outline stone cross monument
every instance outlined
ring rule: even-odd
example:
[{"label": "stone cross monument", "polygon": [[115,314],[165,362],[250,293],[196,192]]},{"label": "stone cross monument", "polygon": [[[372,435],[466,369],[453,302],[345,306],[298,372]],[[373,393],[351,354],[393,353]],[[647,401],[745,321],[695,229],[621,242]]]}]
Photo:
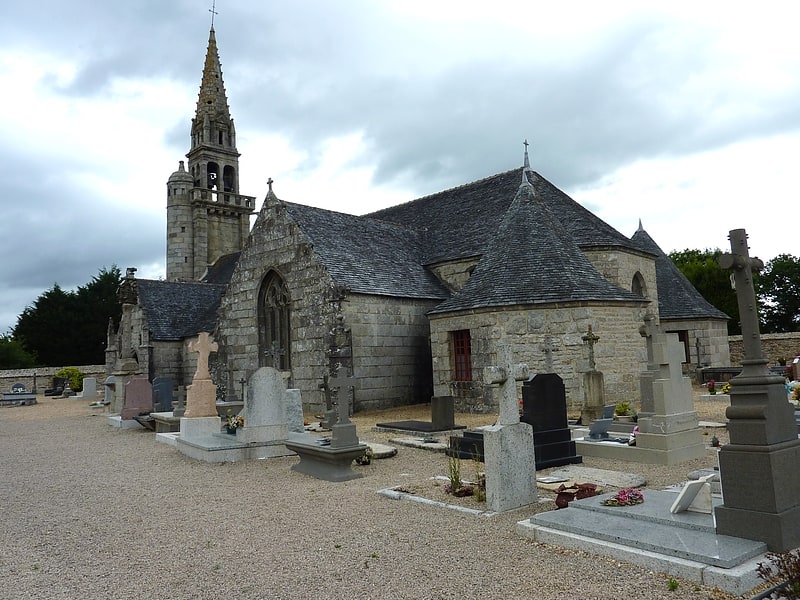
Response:
[{"label": "stone cross monument", "polygon": [[740,314],[744,351],[741,374],[731,379],[731,403],[726,412],[731,441],[718,452],[724,504],[715,509],[717,533],[764,541],[772,552],[783,552],[800,546],[800,476],[796,467],[800,462],[800,442],[793,409],[786,397],[783,377],[768,374],[767,361],[762,352],[756,301],[751,272],[764,265],[761,261],[749,256],[745,229],[729,231],[731,253],[719,257],[719,266],[732,270]]},{"label": "stone cross monument", "polygon": [[338,420],[336,424],[332,425],[331,448],[340,448],[354,446],[358,445],[359,443],[356,433],[356,426],[349,420],[349,403],[350,389],[356,389],[356,379],[351,376],[341,376],[337,373],[335,377],[329,378],[327,382],[330,388],[337,390],[336,400],[338,415]]},{"label": "stone cross monument", "polygon": [[193,379],[192,384],[187,387],[187,393],[185,417],[218,417],[216,406],[216,387],[212,381],[209,371],[209,356],[211,352],[217,352],[218,346],[209,333],[201,332],[195,340],[188,341],[188,351],[197,353],[197,367]]},{"label": "stone cross monument", "polygon": [[498,424],[484,429],[484,459],[485,463],[487,506],[490,510],[498,512],[515,509],[535,502],[537,498],[537,492],[535,478],[535,461],[533,431],[530,425],[519,421],[519,406],[517,392],[517,382],[529,379],[529,365],[512,363],[510,352],[506,346],[500,346],[497,351],[498,366],[485,367],[483,374],[484,384],[500,384],[502,392]]},{"label": "stone cross monument", "polygon": [[589,370],[583,374],[584,392],[584,404],[581,414],[581,423],[585,426],[602,416],[603,407],[605,403],[604,388],[604,374],[596,369],[594,347],[600,338],[593,331],[590,323],[587,328],[587,332],[580,338],[588,347],[588,362]]}]

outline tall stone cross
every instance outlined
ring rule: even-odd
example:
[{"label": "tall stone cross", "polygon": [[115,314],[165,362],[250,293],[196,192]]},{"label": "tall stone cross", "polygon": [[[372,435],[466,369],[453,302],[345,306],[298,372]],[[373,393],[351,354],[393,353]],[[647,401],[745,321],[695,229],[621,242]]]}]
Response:
[{"label": "tall stone cross", "polygon": [[750,257],[747,242],[747,236],[744,228],[729,231],[729,236],[732,252],[719,255],[718,262],[723,269],[732,270],[738,305],[739,309],[744,351],[743,367],[742,376],[767,374],[767,359],[763,356],[759,328],[759,323],[756,300],[752,277],[752,271],[761,269],[764,265],[760,259]]},{"label": "tall stone cross", "polygon": [[209,371],[209,353],[218,351],[218,345],[213,339],[209,333],[205,332],[198,333],[197,340],[189,341],[188,346],[189,352],[198,352],[197,363],[197,368],[192,380],[210,380],[211,378]]},{"label": "tall stone cross", "polygon": [[597,335],[593,333],[591,325],[588,325],[588,330],[586,334],[580,338],[588,345],[589,351],[589,371],[595,371],[596,369],[594,350],[594,345],[601,339]]},{"label": "tall stone cross", "polygon": [[337,372],[336,376],[328,379],[328,388],[337,390],[337,399],[338,423],[343,425],[350,423],[349,416],[349,389],[356,389],[356,379],[351,376],[340,376]]},{"label": "tall stone cross", "polygon": [[484,367],[483,378],[485,384],[501,384],[502,395],[500,400],[499,417],[498,425],[511,425],[519,423],[519,402],[517,392],[517,381],[526,381],[529,377],[529,368],[527,364],[512,364],[510,351],[506,345],[498,347],[497,354],[498,366]]}]

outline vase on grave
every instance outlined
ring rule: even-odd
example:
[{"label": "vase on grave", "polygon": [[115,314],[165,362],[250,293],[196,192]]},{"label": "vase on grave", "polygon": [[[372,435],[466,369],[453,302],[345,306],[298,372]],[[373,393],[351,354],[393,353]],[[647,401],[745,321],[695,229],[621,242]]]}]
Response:
[{"label": "vase on grave", "polygon": [[233,435],[237,434],[236,433],[237,428],[232,426],[226,426],[226,430],[227,434]]}]

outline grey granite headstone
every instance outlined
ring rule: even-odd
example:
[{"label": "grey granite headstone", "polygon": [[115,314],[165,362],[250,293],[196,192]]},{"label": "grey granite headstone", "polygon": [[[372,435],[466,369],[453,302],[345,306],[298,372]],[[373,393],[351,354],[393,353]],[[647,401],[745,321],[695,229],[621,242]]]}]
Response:
[{"label": "grey granite headstone", "polygon": [[107,405],[111,405],[114,401],[116,382],[116,377],[113,375],[109,375],[106,379],[104,383],[104,403]]},{"label": "grey granite headstone", "polygon": [[89,399],[93,401],[97,399],[97,383],[96,378],[92,377],[88,377],[83,379],[83,385],[81,395],[81,397],[85,399]]},{"label": "grey granite headstone", "polygon": [[286,380],[288,374],[271,367],[261,367],[250,378],[247,388],[247,396],[242,410],[239,414],[244,418],[244,426],[236,431],[237,439],[247,442],[285,441],[288,435],[286,403]]},{"label": "grey granite headstone", "polygon": [[173,394],[175,386],[174,378],[167,376],[158,376],[153,379],[152,387],[153,403],[155,412],[171,412],[173,409]]},{"label": "grey granite headstone", "polygon": [[299,389],[288,389],[285,393],[285,398],[286,418],[288,430],[290,432],[302,433],[305,431],[301,392]]}]

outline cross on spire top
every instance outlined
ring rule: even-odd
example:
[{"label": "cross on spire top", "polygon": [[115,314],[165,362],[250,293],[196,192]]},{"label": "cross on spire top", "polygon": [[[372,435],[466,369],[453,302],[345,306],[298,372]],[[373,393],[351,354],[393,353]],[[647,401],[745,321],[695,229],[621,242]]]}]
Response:
[{"label": "cross on spire top", "polygon": [[212,8],[209,9],[209,11],[212,15],[211,22],[211,26],[213,29],[214,23],[214,17],[219,13],[215,10],[215,6],[216,0],[212,0]]}]

